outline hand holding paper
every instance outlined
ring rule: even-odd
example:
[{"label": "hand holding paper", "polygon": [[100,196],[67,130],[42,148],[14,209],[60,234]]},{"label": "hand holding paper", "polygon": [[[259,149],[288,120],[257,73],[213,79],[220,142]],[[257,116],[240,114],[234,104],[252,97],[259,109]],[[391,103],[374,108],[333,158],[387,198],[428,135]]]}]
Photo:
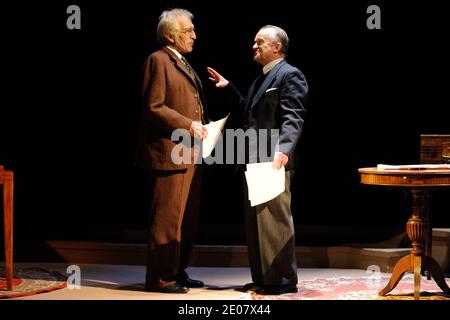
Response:
[{"label": "hand holding paper", "polygon": [[246,180],[247,182],[249,199],[252,207],[273,199],[285,190],[285,168],[277,169],[273,168],[272,162],[265,162],[263,163],[257,163],[247,164],[247,170],[245,173]]},{"label": "hand holding paper", "polygon": [[275,152],[274,158],[272,163],[275,169],[279,169],[287,164],[289,159],[287,155],[281,152]]},{"label": "hand holding paper", "polygon": [[189,131],[189,132],[191,135],[192,136],[201,139],[203,139],[207,137],[207,130],[206,126],[202,125],[202,123],[201,122],[193,121],[191,124]]}]

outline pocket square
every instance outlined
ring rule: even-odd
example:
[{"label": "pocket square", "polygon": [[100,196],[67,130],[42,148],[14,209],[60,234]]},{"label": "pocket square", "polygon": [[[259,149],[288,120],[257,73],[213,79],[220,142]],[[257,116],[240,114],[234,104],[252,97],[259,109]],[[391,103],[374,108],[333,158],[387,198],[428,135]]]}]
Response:
[{"label": "pocket square", "polygon": [[271,88],[270,88],[265,91],[265,93],[267,93],[274,90],[275,90],[279,89],[275,87]]}]

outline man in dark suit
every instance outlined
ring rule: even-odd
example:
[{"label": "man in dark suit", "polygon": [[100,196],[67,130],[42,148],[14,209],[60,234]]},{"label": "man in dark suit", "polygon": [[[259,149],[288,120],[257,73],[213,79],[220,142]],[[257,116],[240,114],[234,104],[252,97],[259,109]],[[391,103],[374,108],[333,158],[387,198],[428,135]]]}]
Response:
[{"label": "man in dark suit", "polygon": [[[296,166],[295,155],[295,150],[301,134],[306,110],[306,99],[308,87],[305,77],[301,71],[287,63],[285,59],[289,42],[286,32],[279,27],[268,25],[261,28],[255,36],[253,48],[254,52],[253,60],[263,66],[263,72],[254,82],[251,86],[246,97],[242,97],[237,89],[219,73],[212,68],[208,68],[212,81],[216,83],[216,87],[223,88],[236,98],[231,104],[239,106],[238,110],[233,109],[243,117],[243,129],[265,130],[270,140],[270,129],[278,130],[279,138],[276,149],[271,155],[274,168],[279,169],[284,165],[286,170],[285,191],[273,199],[265,203],[252,207],[245,193],[245,215],[246,233],[251,271],[253,283],[244,286],[244,290],[252,290],[259,294],[279,294],[297,292],[297,267],[295,255],[295,240],[293,220],[290,207],[291,203],[290,183]],[[253,141],[251,137],[247,149],[247,162],[261,162],[260,151],[262,140]],[[269,141],[268,145],[274,143]]]},{"label": "man in dark suit", "polygon": [[[207,134],[204,124],[207,117],[206,106],[200,79],[182,55],[192,52],[196,36],[194,26],[192,22],[193,16],[189,11],[182,9],[172,9],[161,14],[157,30],[157,37],[162,47],[147,58],[143,70],[142,92],[144,104],[142,122],[138,141],[137,164],[149,170],[152,181],[151,204],[152,217],[150,227],[146,281],[146,290],[169,293],[187,293],[189,287],[203,287],[202,281],[190,279],[185,271],[187,267],[192,249],[198,219],[200,196],[201,167],[195,164],[199,152],[192,140],[205,138]],[[185,146],[183,151],[189,154],[186,161],[179,161],[174,149],[178,144],[171,139],[174,130],[184,130],[192,141]]]}]

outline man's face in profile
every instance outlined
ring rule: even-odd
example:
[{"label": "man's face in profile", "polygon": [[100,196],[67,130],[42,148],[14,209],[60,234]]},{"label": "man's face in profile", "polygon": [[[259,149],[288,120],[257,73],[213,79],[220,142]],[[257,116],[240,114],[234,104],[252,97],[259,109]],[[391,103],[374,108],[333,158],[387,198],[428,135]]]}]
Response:
[{"label": "man's face in profile", "polygon": [[173,45],[176,50],[182,54],[188,53],[192,52],[195,40],[196,40],[195,28],[191,20],[185,17],[178,17],[177,22],[178,26],[178,30],[174,33],[174,45]]},{"label": "man's face in profile", "polygon": [[269,28],[266,28],[259,31],[256,35],[254,40],[253,51],[253,60],[258,63],[262,64],[263,66],[272,61],[278,58],[274,51],[276,48],[276,44],[272,40],[272,34],[273,30]]}]

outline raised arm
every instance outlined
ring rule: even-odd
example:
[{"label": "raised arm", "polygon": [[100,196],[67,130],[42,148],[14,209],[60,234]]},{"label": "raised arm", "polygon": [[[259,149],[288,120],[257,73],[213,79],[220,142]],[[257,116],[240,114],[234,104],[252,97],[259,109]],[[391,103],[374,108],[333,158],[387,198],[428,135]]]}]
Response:
[{"label": "raised arm", "polygon": [[207,70],[210,75],[209,79],[213,82],[214,82],[216,87],[218,88],[222,88],[226,87],[229,83],[230,82],[226,79],[219,73],[214,69],[209,67],[207,67]]}]

